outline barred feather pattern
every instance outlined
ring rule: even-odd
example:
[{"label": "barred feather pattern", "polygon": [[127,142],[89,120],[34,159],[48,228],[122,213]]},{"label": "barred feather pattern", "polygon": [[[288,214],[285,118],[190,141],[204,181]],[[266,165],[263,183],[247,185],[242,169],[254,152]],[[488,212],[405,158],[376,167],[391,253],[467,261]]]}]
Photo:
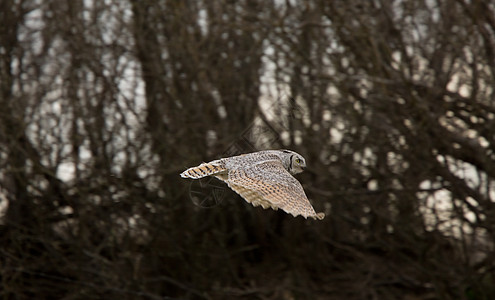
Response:
[{"label": "barred feather pattern", "polygon": [[291,175],[301,172],[306,165],[303,157],[298,153],[288,150],[267,150],[220,159],[191,168],[181,173],[181,177],[196,179],[211,175],[225,182],[229,187],[254,206],[261,206],[265,209],[270,208],[276,210],[280,209],[294,216],[308,217],[320,220],[324,218],[325,213],[316,213],[307,197],[301,184]]},{"label": "barred feather pattern", "polygon": [[209,162],[211,163],[203,163],[199,166],[190,168],[181,173],[180,176],[183,178],[187,178],[198,179],[211,175],[213,175],[227,171],[226,169],[219,164],[214,162]]}]

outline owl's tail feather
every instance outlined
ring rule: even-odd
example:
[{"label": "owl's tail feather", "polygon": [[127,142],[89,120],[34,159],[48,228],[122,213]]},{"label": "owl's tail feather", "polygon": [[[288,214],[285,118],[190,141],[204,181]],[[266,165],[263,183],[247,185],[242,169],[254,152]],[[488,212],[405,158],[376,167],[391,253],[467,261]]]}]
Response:
[{"label": "owl's tail feather", "polygon": [[180,174],[181,177],[186,178],[198,179],[206,176],[213,175],[226,171],[227,170],[223,167],[213,162],[209,162],[211,163],[204,163],[196,167],[193,167],[186,170]]}]

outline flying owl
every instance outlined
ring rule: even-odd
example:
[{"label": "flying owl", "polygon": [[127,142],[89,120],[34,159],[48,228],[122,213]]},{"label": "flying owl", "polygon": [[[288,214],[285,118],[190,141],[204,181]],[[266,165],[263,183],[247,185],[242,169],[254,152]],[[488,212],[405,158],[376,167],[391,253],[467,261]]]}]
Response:
[{"label": "flying owl", "polygon": [[305,159],[298,153],[288,150],[268,150],[219,159],[190,168],[179,175],[184,178],[198,179],[207,176],[213,176],[227,183],[229,187],[254,206],[261,206],[265,209],[270,207],[275,210],[279,208],[295,217],[300,215],[305,218],[309,217],[320,220],[324,218],[324,212],[316,213],[305,194],[302,185],[292,175],[302,172],[306,166]]}]

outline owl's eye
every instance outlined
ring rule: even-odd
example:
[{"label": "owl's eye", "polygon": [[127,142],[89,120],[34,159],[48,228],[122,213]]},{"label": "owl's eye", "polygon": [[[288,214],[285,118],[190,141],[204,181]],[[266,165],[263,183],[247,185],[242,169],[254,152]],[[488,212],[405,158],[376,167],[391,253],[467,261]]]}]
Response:
[{"label": "owl's eye", "polygon": [[296,163],[300,164],[301,162],[302,161],[298,158],[295,159]]}]

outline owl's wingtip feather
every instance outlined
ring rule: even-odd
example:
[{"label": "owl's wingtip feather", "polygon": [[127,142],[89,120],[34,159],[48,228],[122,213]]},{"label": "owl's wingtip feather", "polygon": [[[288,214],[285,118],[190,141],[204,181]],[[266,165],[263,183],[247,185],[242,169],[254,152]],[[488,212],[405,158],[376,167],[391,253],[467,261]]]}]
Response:
[{"label": "owl's wingtip feather", "polygon": [[318,213],[317,213],[315,217],[315,219],[322,220],[325,218],[325,214],[322,212]]}]

